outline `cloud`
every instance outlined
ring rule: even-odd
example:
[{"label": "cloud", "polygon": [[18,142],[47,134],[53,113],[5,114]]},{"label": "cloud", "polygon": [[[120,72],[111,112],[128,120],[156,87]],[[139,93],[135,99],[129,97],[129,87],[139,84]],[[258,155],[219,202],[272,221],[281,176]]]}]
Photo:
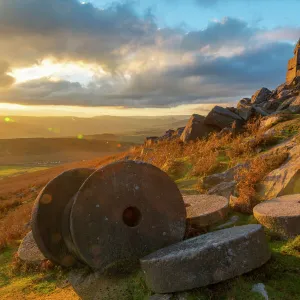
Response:
[{"label": "cloud", "polygon": [[139,47],[153,42],[153,35],[156,31],[156,26],[150,17],[142,19],[136,16],[130,4],[115,4],[103,10],[97,8],[90,4],[82,4],[76,0],[21,0],[0,0],[0,18],[1,22],[0,35],[0,55],[8,60],[13,60],[15,64],[26,64],[35,62],[47,56],[52,56],[61,60],[82,60],[99,63],[111,69],[116,67],[125,55],[133,52]]},{"label": "cloud", "polygon": [[[99,9],[90,4],[81,4],[76,0],[0,0],[0,58],[8,62],[0,68],[0,86],[7,88],[0,91],[0,101],[13,103],[34,104],[145,107],[155,107],[172,106],[188,103],[205,103],[228,102],[244,96],[249,96],[262,86],[272,88],[284,80],[287,60],[293,55],[291,41],[299,32],[299,28],[284,28],[268,31],[249,26],[245,21],[232,18],[225,18],[219,21],[209,23],[206,29],[186,32],[181,28],[158,28],[153,17],[149,14],[142,18],[137,15],[130,4],[115,4],[104,9]],[[49,56],[55,61],[80,62],[99,65],[106,71],[100,77],[95,75],[92,82],[86,85],[64,79],[42,78],[14,85],[14,79],[7,74],[11,68],[27,67],[36,64]]]},{"label": "cloud", "polygon": [[6,88],[11,86],[15,81],[15,79],[11,76],[7,74],[10,70],[8,63],[2,62],[0,62],[0,88]]},{"label": "cloud", "polygon": [[208,27],[204,30],[196,31],[192,31],[185,35],[182,41],[182,48],[187,51],[196,50],[209,45],[209,46],[213,48],[217,48],[222,47],[226,45],[230,45],[232,47],[236,45],[242,45],[250,41],[248,40],[254,36],[256,32],[256,28],[250,28],[247,23],[241,20],[236,19],[232,18],[225,18],[221,21],[209,23]]}]

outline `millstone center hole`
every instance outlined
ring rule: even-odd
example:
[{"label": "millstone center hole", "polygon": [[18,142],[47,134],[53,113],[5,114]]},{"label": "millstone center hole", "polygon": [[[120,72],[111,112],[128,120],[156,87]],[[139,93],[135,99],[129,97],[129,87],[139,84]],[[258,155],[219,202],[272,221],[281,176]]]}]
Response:
[{"label": "millstone center hole", "polygon": [[136,227],[140,223],[142,215],[141,214],[140,210],[136,207],[129,207],[125,209],[123,213],[123,221],[127,226],[132,227]]}]

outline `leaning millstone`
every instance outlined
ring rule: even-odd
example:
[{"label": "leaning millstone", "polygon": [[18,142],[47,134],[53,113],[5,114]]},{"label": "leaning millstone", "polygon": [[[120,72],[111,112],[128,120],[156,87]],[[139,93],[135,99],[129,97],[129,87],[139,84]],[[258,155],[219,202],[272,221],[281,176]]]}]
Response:
[{"label": "leaning millstone", "polygon": [[152,165],[135,161],[121,161],[106,166],[98,170],[90,176],[82,186],[75,198],[71,213],[71,230],[73,241],[82,259],[93,269],[103,270],[117,265],[121,262],[129,265],[138,263],[139,258],[168,245],[181,241],[185,235],[186,215],[185,206],[180,192],[176,185],[165,172]]},{"label": "leaning millstone", "polygon": [[188,223],[194,228],[198,229],[202,229],[206,227],[214,224],[225,219],[227,217],[229,210],[229,200],[224,197],[215,195],[189,195],[184,197],[184,201],[186,205]]},{"label": "leaning millstone", "polygon": [[180,291],[188,290],[213,284],[238,276],[257,268],[267,262],[270,257],[270,252],[264,231],[262,226],[257,224],[235,227],[213,232],[196,237],[162,249],[141,259],[141,266],[145,274],[147,284],[151,290],[157,293],[170,293]]},{"label": "leaning millstone", "polygon": [[79,189],[82,184],[95,170],[82,168],[83,169],[75,169],[67,171],[61,174],[48,183],[37,197],[32,214],[32,232],[35,240],[40,250],[46,258],[54,262],[63,266],[69,267],[75,264],[76,260],[76,256],[69,249],[64,238],[63,225],[65,221],[65,210],[68,204]]},{"label": "leaning millstone", "polygon": [[260,223],[271,231],[280,236],[286,238],[293,237],[300,234],[300,194],[296,194],[294,195],[287,195],[263,202],[254,207],[253,212],[255,217]]},{"label": "leaning millstone", "polygon": [[37,263],[42,261],[46,259],[39,249],[34,239],[32,232],[30,231],[25,237],[22,241],[20,245],[17,253],[19,258],[24,261],[31,263]]}]

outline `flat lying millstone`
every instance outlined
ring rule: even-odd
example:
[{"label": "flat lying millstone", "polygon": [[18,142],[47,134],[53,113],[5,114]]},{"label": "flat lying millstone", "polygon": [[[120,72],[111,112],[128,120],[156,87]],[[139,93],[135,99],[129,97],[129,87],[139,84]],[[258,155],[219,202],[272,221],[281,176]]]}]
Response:
[{"label": "flat lying millstone", "polygon": [[255,206],[253,210],[254,216],[258,221],[260,223],[271,231],[280,236],[284,238],[288,238],[293,237],[300,234],[300,194],[295,194],[293,195],[288,195],[272,199],[272,200],[265,201]]},{"label": "flat lying millstone", "polygon": [[139,258],[168,245],[181,241],[184,237],[186,220],[186,212],[182,196],[176,185],[166,173],[152,165],[134,161],[121,161],[106,166],[93,173],[83,185],[76,196],[72,209],[70,219],[72,238],[75,246],[81,258],[93,269],[102,270],[114,266],[120,262],[138,263]]},{"label": "flat lying millstone", "polygon": [[156,293],[170,293],[198,288],[223,281],[250,271],[261,266],[269,260],[271,254],[268,246],[265,234],[262,226],[258,224],[235,227],[213,232],[196,237],[165,248],[158,251],[145,257],[140,260],[142,269],[145,273],[146,281],[150,289]]},{"label": "flat lying millstone", "polygon": [[189,223],[192,227],[200,229],[214,224],[223,220],[227,217],[229,210],[229,200],[225,197],[214,195],[190,195],[188,196],[184,196],[184,201],[186,205],[187,217]]},{"label": "flat lying millstone", "polygon": [[76,194],[83,183],[95,170],[83,168],[81,169],[75,169],[64,172],[49,182],[40,193],[37,198],[33,207],[31,224],[33,236],[39,249],[47,259],[63,266],[69,267],[75,264],[77,259],[67,246],[63,236],[63,226],[65,215],[65,210],[72,197]]},{"label": "flat lying millstone", "polygon": [[35,241],[31,230],[25,237],[22,241],[18,249],[17,253],[19,258],[24,261],[31,263],[37,263],[42,261],[46,259],[39,249]]}]

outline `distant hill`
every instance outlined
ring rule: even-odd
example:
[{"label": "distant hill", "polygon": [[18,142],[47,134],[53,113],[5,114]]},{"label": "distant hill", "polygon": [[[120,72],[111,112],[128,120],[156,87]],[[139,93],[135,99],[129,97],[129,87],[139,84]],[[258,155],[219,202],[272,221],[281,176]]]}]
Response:
[{"label": "distant hill", "polygon": [[0,139],[0,165],[23,165],[46,166],[56,165],[74,161],[80,161],[118,153],[127,150],[134,144],[132,143],[106,139],[94,139],[91,137],[87,138],[40,138],[18,139]]},{"label": "distant hill", "polygon": [[165,130],[171,128],[175,129],[178,127],[185,126],[188,117],[186,116],[145,117],[128,117],[102,116],[90,118],[64,117],[37,117],[15,116],[0,116],[0,139],[29,138],[36,138],[45,137],[49,138],[58,137],[77,137],[78,135],[113,134],[118,135],[118,137],[126,135],[125,140],[130,140],[129,136],[143,136],[137,140],[141,141],[145,135],[159,135],[163,134]]}]

